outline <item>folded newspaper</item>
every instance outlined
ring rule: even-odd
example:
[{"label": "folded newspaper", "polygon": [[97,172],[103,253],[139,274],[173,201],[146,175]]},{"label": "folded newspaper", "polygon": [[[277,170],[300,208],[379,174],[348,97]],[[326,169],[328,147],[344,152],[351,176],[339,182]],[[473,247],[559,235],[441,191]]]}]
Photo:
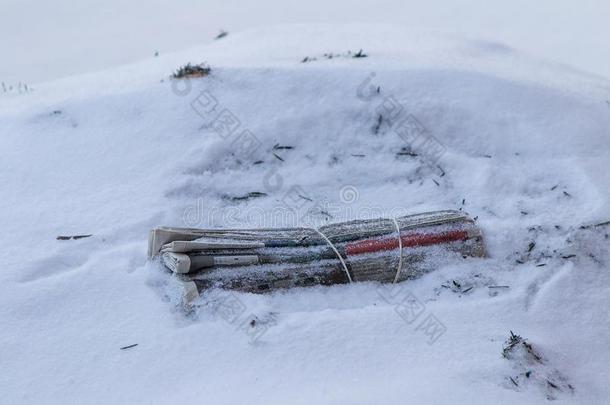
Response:
[{"label": "folded newspaper", "polygon": [[260,293],[285,288],[337,284],[364,281],[373,281],[387,283],[412,279],[443,265],[472,257],[484,257],[485,251],[481,231],[466,213],[452,210],[431,212],[390,219],[357,220],[326,225],[319,228],[236,229],[201,229],[161,227],[150,231],[148,247],[150,259],[158,258],[167,269],[176,274],[186,289],[186,301],[191,300],[210,287]]}]

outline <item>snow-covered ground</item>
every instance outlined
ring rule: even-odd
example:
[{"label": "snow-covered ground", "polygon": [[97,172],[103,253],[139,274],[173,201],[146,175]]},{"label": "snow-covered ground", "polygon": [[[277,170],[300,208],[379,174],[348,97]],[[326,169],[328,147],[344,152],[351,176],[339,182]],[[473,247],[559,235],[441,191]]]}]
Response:
[{"label": "snow-covered ground", "polygon": [[[605,404],[610,396],[608,225],[593,226],[610,220],[608,157],[610,150],[610,81],[536,59],[500,43],[436,35],[386,25],[301,25],[248,31],[196,48],[107,71],[40,84],[34,92],[0,96],[0,222],[3,226],[0,280],[0,390],[2,403],[302,403],[365,404],[440,403],[541,403],[548,396],[567,403]],[[156,226],[280,226],[427,211],[437,209],[463,209],[476,218],[485,235],[489,258],[460,262],[389,290],[370,283],[294,290],[268,295],[233,294],[217,291],[203,298],[193,313],[186,314],[174,305],[173,284],[157,263],[146,262],[146,232]],[[510,330],[526,338],[542,356],[542,364],[501,354]],[[169,80],[169,75],[184,63],[205,61],[213,68],[210,76],[186,81]],[[399,117],[414,117],[424,128],[415,142],[398,128]],[[414,297],[424,309],[410,318],[400,311],[399,299]],[[205,126],[220,112],[232,118],[231,132]],[[210,309],[218,297],[236,303],[239,311],[229,314]],[[235,203],[229,198],[254,192],[267,195]],[[58,235],[94,234],[80,240],[55,240]],[[404,147],[420,156],[400,155]],[[256,328],[249,325],[253,315],[259,319]],[[361,48],[367,57],[353,58]]]},{"label": "snow-covered ground", "polygon": [[229,30],[229,34],[247,29],[278,24],[311,23],[343,23],[356,22],[400,24],[404,26],[452,32],[477,38],[493,38],[530,53],[610,78],[610,54],[608,50],[610,2],[603,0],[536,0],[514,0],[505,2],[482,0],[310,0],[306,1],[284,0],[234,1],[220,0],[174,0],[170,3],[160,0],[137,1],[107,0],[93,0],[78,2],[71,0],[0,0],[0,81],[17,86],[19,82],[35,85],[40,82],[76,74],[109,68],[150,57],[156,52],[164,54],[211,42],[221,29]]}]

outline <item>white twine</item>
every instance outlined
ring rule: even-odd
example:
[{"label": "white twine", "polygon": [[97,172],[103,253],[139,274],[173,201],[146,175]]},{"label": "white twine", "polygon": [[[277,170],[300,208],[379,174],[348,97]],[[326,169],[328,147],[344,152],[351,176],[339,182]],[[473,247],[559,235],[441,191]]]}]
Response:
[{"label": "white twine", "polygon": [[336,254],[340,261],[346,274],[350,284],[353,282],[347,266],[343,258],[337,249],[331,241],[317,228],[313,228],[329,245],[333,250]]},{"label": "white twine", "polygon": [[392,218],[394,224],[396,228],[398,236],[399,250],[399,259],[397,271],[394,279],[393,283],[397,283],[398,282],[402,267],[403,249],[399,225],[396,219],[397,218]]},{"label": "white twine", "polygon": [[[399,259],[397,271],[395,275],[393,283],[397,283],[399,280],[402,268],[403,256],[403,246],[400,232],[400,228],[396,218],[392,218],[392,220],[396,229],[397,233],[399,249]],[[342,256],[338,250],[332,242],[317,228],[311,228],[314,230],[323,238],[332,249],[335,253],[339,259],[350,283],[353,282],[347,266]]]},{"label": "white twine", "polygon": [[[402,270],[402,240],[400,236],[400,227],[396,218],[392,218],[392,222],[394,222],[394,226],[398,235],[398,248],[400,252],[400,256],[398,258],[398,267],[396,270],[396,274],[394,277],[394,285],[400,280],[400,274]],[[338,257],[350,283],[352,283],[352,277],[349,273],[347,266],[343,257],[339,251],[331,241],[317,228],[311,228],[315,231],[325,240]]]}]

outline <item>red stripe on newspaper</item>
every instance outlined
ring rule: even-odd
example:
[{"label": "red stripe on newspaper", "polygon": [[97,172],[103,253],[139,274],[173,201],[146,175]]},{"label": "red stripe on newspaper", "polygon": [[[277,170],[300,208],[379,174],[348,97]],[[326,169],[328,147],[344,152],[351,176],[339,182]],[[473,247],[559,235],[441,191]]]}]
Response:
[{"label": "red stripe on newspaper", "polygon": [[[401,239],[403,248],[411,247],[426,246],[468,239],[468,232],[461,230],[451,231],[439,233],[424,233],[401,234]],[[344,252],[348,255],[355,255],[397,249],[399,245],[397,238],[386,238],[382,239],[371,239],[347,244]]]}]

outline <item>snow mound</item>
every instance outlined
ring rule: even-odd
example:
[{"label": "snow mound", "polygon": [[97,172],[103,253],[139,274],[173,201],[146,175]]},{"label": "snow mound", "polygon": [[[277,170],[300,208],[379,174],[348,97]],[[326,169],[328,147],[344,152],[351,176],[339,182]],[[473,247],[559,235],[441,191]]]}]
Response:
[{"label": "snow mound", "polygon": [[[302,26],[244,32],[203,47],[111,70],[48,83],[25,95],[0,97],[1,221],[4,225],[0,303],[2,362],[0,389],[9,403],[99,402],[172,403],[205,399],[213,403],[257,402],[336,403],[472,402],[538,402],[545,397],[538,389],[515,391],[505,385],[512,370],[500,355],[507,331],[516,329],[541,346],[575,388],[567,400],[600,404],[608,395],[608,323],[605,309],[609,295],[607,223],[610,216],[608,162],[610,117],[609,82],[527,56],[503,44],[417,32],[389,26]],[[156,226],[315,226],[331,221],[399,215],[439,209],[467,210],[484,230],[490,258],[448,265],[414,282],[387,288],[369,284],[306,289],[265,296],[214,292],[189,316],[172,309],[173,294],[163,289],[168,279],[157,263],[145,263],[147,231]],[[171,80],[168,75],[187,62],[209,64],[211,75],[189,80]],[[79,240],[55,240],[58,235],[94,234]],[[230,303],[238,312],[219,312],[218,303]],[[420,310],[405,315],[405,302]]]}]

